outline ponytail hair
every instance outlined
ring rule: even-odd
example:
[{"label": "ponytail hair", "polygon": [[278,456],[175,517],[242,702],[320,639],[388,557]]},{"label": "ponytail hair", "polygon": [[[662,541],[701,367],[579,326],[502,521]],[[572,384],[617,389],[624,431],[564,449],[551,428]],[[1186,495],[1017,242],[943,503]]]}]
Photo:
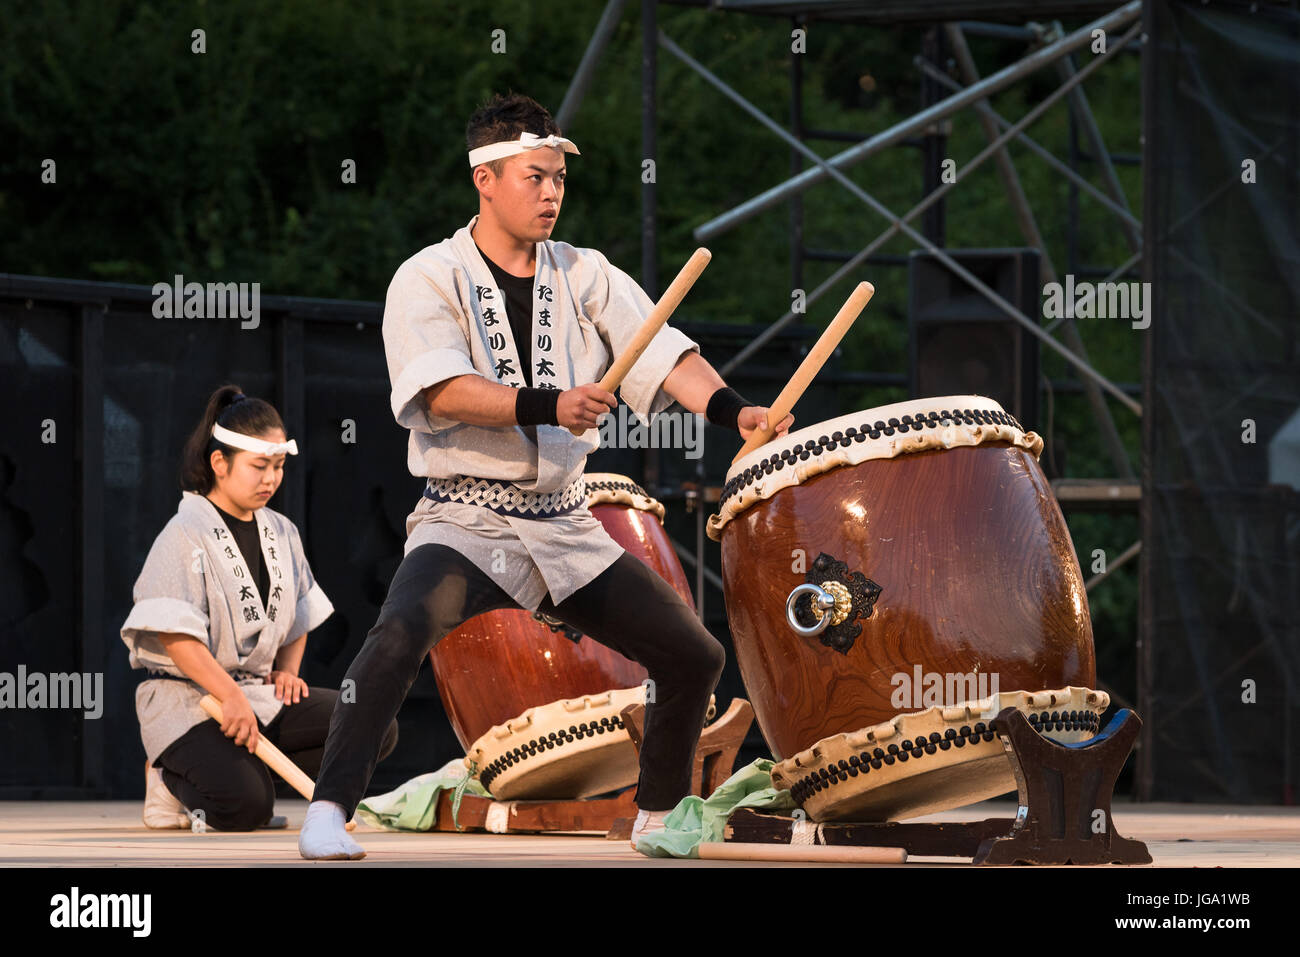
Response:
[{"label": "ponytail hair", "polygon": [[212,435],[214,425],[218,424],[229,430],[252,436],[260,436],[276,429],[284,431],[284,425],[278,411],[269,403],[261,399],[245,396],[239,386],[228,384],[220,387],[210,396],[202,417],[185,444],[182,456],[180,474],[182,490],[206,495],[215,485],[216,477],[211,466],[211,453],[217,449],[229,460],[239,451],[215,439]]}]

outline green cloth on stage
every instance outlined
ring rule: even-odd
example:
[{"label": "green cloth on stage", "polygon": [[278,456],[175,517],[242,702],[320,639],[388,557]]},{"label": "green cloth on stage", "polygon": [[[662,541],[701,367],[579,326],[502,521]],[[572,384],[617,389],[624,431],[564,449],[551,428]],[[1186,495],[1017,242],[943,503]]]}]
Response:
[{"label": "green cloth on stage", "polygon": [[436,811],[440,793],[445,790],[452,791],[464,784],[464,793],[488,798],[492,796],[475,777],[466,781],[468,773],[463,758],[455,758],[440,769],[411,779],[392,791],[365,799],[358,805],[357,814],[362,822],[372,826],[395,830],[428,831],[436,825]]},{"label": "green cloth on stage", "polygon": [[722,841],[727,819],[734,810],[744,807],[763,807],[775,810],[793,810],[796,806],[788,790],[775,790],[771,778],[771,770],[775,762],[769,759],[760,759],[733,774],[706,799],[693,795],[686,796],[665,818],[665,830],[643,836],[635,847],[640,853],[654,857],[698,858],[698,848],[701,843]]}]

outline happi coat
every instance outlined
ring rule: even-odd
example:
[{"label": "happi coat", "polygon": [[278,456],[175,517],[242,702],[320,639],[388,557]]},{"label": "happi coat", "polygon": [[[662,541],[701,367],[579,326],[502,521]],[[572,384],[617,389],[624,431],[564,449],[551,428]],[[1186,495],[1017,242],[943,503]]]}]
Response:
[{"label": "happi coat", "polygon": [[[254,510],[262,555],[271,583],[265,600],[220,512],[205,496],[185,491],[176,512],[156,538],[133,589],[134,605],[119,633],[129,650],[131,666],[184,679],[184,674],[168,657],[158,636],[166,632],[188,635],[204,643],[217,661],[239,684],[262,725],[268,724],[282,708],[273,685],[264,683],[280,647],[313,630],[333,613],[333,606],[311,573],[297,528],[283,515],[267,507]],[[136,704],[146,754],[151,763],[167,746],[209,716],[197,704],[206,691],[194,681],[152,678],[137,687]]]},{"label": "happi coat", "polygon": [[[406,553],[423,544],[442,543],[462,553],[525,608],[533,611],[547,592],[557,605],[607,568],[624,553],[585,506],[553,518],[504,515],[484,503],[502,500],[499,482],[508,486],[504,499],[526,510],[534,503],[583,501],[581,482],[588,455],[600,445],[597,428],[577,436],[559,425],[484,427],[432,415],[421,391],[448,379],[472,373],[516,389],[526,385],[502,294],[471,235],[477,216],[447,240],[423,249],[400,266],[388,288],[382,330],[391,384],[391,407],[397,423],[409,430],[407,465],[411,473],[463,494],[468,501],[436,501],[424,496],[407,520]],[[639,285],[598,251],[549,240],[537,244],[532,303],[530,385],[562,390],[597,381],[634,336],[654,305]],[[683,353],[700,351],[696,342],[665,324],[622,383],[621,397],[643,422],[674,401],[661,387]]]}]

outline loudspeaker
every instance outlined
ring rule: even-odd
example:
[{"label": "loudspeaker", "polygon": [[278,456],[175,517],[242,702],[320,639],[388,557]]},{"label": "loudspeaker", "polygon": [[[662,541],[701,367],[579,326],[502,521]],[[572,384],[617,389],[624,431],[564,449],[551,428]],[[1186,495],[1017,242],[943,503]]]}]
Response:
[{"label": "loudspeaker", "polygon": [[[994,398],[1028,430],[1038,427],[1039,340],[927,251],[912,251],[909,264],[909,382],[913,397],[976,394]],[[1041,296],[1039,252],[1031,248],[944,250],[949,256],[1032,319],[1039,315]]]}]

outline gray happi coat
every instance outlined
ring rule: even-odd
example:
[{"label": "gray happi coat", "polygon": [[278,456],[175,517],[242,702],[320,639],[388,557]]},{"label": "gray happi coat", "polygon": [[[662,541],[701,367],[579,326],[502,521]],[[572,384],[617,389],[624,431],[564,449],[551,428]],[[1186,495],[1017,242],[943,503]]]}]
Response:
[{"label": "gray happi coat", "polygon": [[[284,515],[265,507],[254,511],[263,558],[269,575],[271,593],[266,604],[222,516],[206,497],[185,491],[177,511],[154,542],[133,591],[134,605],[120,633],[130,652],[130,666],[182,677],[184,673],[168,657],[158,636],[162,633],[186,634],[204,643],[220,666],[233,676],[264,726],[272,720],[283,706],[275,697],[275,686],[264,683],[279,648],[319,626],[333,611],[332,604],[312,576],[297,529]],[[150,762],[189,729],[209,718],[197,703],[205,691],[193,681],[159,678],[142,681],[137,690],[136,703],[143,743]]]},{"label": "gray happi coat", "polygon": [[[459,375],[474,374],[513,387],[525,386],[503,296],[470,234],[477,216],[447,240],[422,250],[400,266],[387,290],[383,334],[392,390],[391,403],[396,422],[410,430],[407,465],[413,475],[437,479],[465,476],[506,481],[527,492],[556,492],[582,478],[588,454],[600,445],[596,428],[576,437],[562,426],[482,427],[433,416],[420,394],[423,389]],[[557,604],[608,568],[623,552],[586,507],[550,518],[527,519],[499,514],[481,505],[433,501],[424,496],[408,519],[406,553],[423,544],[441,543],[459,550],[525,608],[533,611],[547,592]],[[654,304],[636,282],[597,251],[549,240],[537,244],[533,304],[531,385],[562,390],[597,381],[631,340]],[[679,331],[665,324],[621,385],[621,397],[642,420],[673,402],[660,386],[681,356],[699,346]]]}]

